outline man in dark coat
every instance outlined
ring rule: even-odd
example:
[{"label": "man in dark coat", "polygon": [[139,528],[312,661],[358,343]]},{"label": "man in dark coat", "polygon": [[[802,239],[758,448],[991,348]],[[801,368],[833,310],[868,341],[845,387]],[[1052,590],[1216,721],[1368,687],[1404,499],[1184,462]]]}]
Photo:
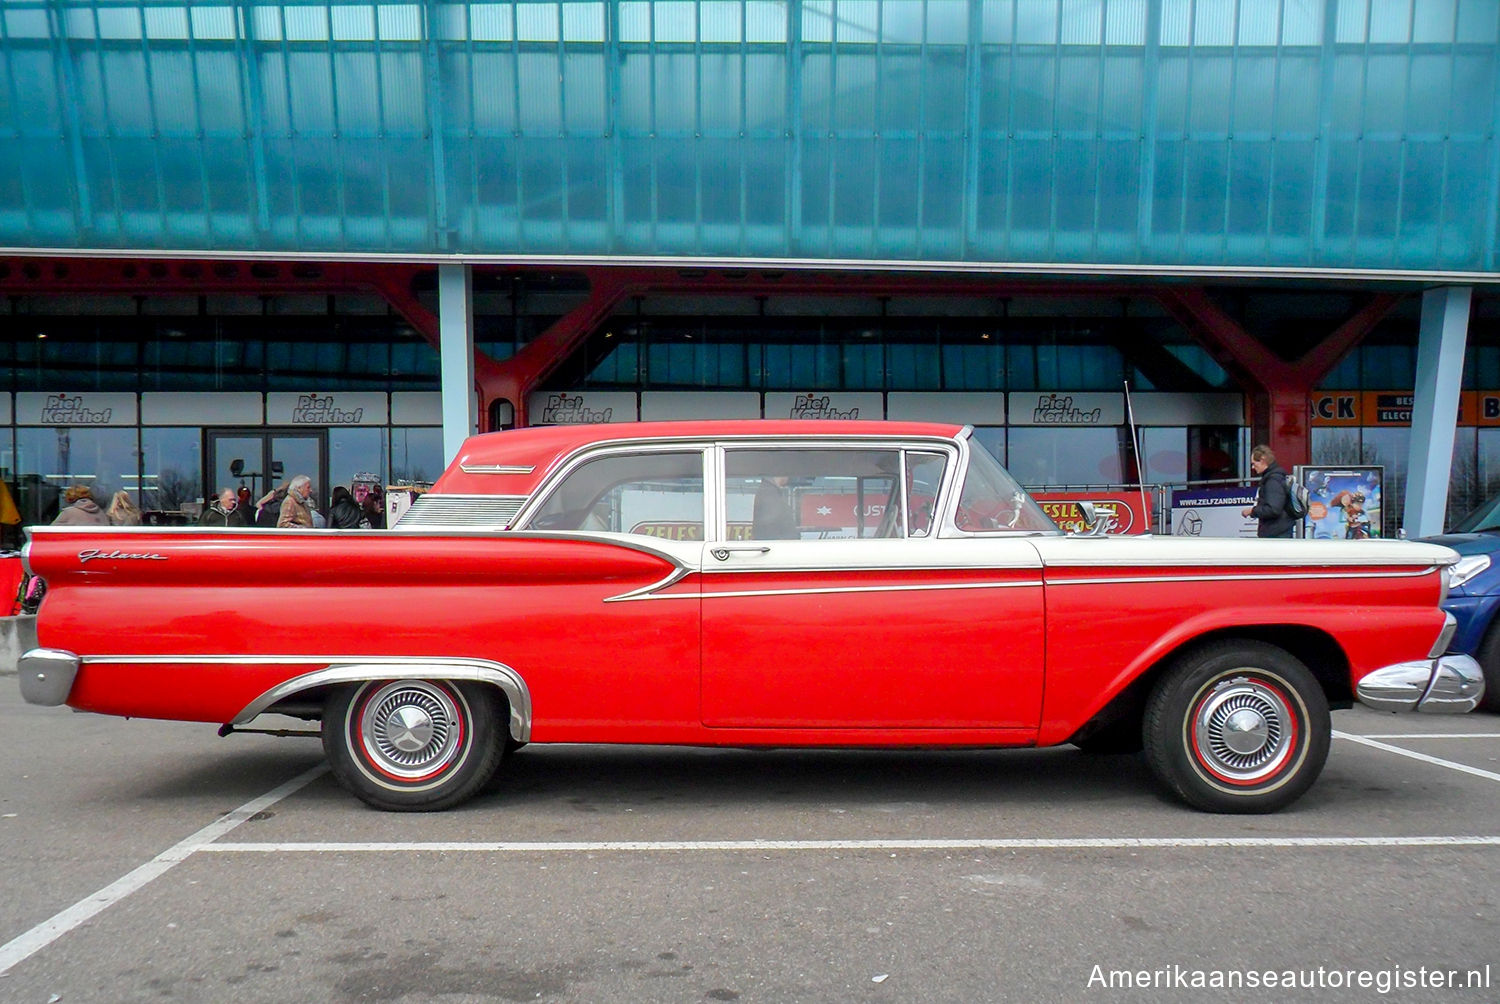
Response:
[{"label": "man in dark coat", "polygon": [[1260,483],[1255,504],[1242,510],[1242,515],[1258,519],[1257,536],[1261,538],[1291,538],[1296,521],[1289,511],[1289,481],[1287,473],[1276,461],[1275,455],[1268,445],[1261,444],[1252,449],[1250,466],[1252,473],[1259,476]]},{"label": "man in dark coat", "polygon": [[224,487],[212,504],[205,509],[199,520],[199,527],[243,527],[247,525],[243,512],[240,506],[238,494],[232,489]]}]

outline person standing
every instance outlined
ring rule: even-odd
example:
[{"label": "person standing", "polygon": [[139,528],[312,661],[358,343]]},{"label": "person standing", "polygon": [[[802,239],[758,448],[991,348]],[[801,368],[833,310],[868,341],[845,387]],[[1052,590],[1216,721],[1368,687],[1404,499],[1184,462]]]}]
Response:
[{"label": "person standing", "polygon": [[107,512],[107,516],[110,524],[118,526],[142,526],[142,516],[140,511],[133,503],[128,492],[122,490],[115,493]]},{"label": "person standing", "polygon": [[362,504],[363,516],[368,526],[373,529],[385,529],[385,511],[382,490],[377,486],[372,486],[366,494]]},{"label": "person standing", "polygon": [[275,528],[278,524],[281,507],[287,495],[287,489],[285,485],[281,485],[270,490],[259,500],[253,518],[250,522],[255,526],[267,528]]},{"label": "person standing", "polygon": [[311,478],[307,475],[298,475],[292,479],[288,486],[285,498],[282,502],[277,523],[277,528],[314,528]]},{"label": "person standing", "polygon": [[1296,521],[1289,510],[1289,475],[1276,461],[1275,455],[1268,445],[1261,444],[1254,447],[1251,453],[1250,467],[1253,474],[1260,478],[1255,505],[1242,509],[1242,515],[1258,520],[1257,534],[1258,538],[1291,538]]},{"label": "person standing", "polygon": [[332,493],[332,503],[328,517],[329,527],[337,529],[353,529],[360,528],[364,518],[360,507],[355,503],[351,491],[343,486],[336,486]]},{"label": "person standing", "polygon": [[243,527],[247,525],[245,521],[238,494],[233,489],[223,488],[212,504],[205,509],[199,520],[199,527]]},{"label": "person standing", "polygon": [[89,486],[82,484],[76,484],[69,487],[64,494],[64,506],[54,520],[52,525],[95,525],[106,526],[110,525],[109,518],[93,499]]}]

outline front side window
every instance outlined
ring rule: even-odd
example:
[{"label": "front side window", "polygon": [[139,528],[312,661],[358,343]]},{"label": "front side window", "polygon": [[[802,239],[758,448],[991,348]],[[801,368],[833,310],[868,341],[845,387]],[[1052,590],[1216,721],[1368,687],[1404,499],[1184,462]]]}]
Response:
[{"label": "front side window", "polygon": [[908,463],[919,457],[921,462],[908,470],[907,481],[919,480],[921,487],[913,490],[908,506],[902,484],[902,451],[897,449],[809,448],[805,449],[731,449],[726,452],[725,471],[727,538],[733,540],[800,540],[898,538],[908,535],[925,535],[931,518],[920,510],[924,502],[930,512],[942,474],[943,454],[909,453]]},{"label": "front side window", "polygon": [[584,462],[566,474],[528,523],[526,529],[630,533],[676,540],[704,540],[704,464],[702,450],[675,452],[648,452],[611,455]]},{"label": "front side window", "polygon": [[1020,487],[982,445],[971,439],[969,464],[960,495],[955,520],[958,529],[970,532],[1009,531],[1059,533],[1057,526]]}]

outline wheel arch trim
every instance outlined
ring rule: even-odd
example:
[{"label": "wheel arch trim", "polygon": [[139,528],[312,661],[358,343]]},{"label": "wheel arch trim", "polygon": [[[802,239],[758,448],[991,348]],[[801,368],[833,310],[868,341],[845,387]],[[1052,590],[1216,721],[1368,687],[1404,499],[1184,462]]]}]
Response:
[{"label": "wheel arch trim", "polygon": [[243,725],[265,712],[279,701],[315,687],[382,680],[423,679],[478,682],[490,684],[506,695],[509,707],[509,731],[511,738],[518,742],[529,742],[532,722],[531,695],[523,677],[512,667],[488,660],[398,657],[377,657],[348,662],[334,662],[322,668],[293,677],[264,692],[242,709],[230,724]]}]

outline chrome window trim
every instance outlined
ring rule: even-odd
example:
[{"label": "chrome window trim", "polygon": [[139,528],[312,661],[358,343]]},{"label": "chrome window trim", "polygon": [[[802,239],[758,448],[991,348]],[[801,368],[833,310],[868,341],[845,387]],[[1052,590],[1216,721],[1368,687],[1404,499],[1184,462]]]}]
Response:
[{"label": "chrome window trim", "polygon": [[[699,452],[703,463],[705,537],[708,532],[709,461],[706,455],[712,444],[712,438],[695,439],[688,437],[681,439],[654,438],[631,440],[615,440],[587,445],[567,455],[551,474],[534,490],[528,501],[513,517],[511,525],[516,531],[551,534],[548,530],[531,528],[529,524],[539,510],[544,507],[560,485],[572,472],[585,463],[612,456],[655,453],[680,453]],[[641,536],[610,533],[608,537],[627,536]]]},{"label": "chrome window trim", "polygon": [[[963,482],[959,480],[955,483],[944,508],[943,526],[937,535],[945,537],[974,538],[1061,537],[1068,535],[1060,528],[1053,531],[1037,530],[993,529],[976,531],[959,528],[956,523],[956,512]],[[974,431],[974,426],[966,424],[954,439],[962,453],[962,465],[965,476],[969,467],[971,452],[970,439]],[[1016,482],[1017,487],[1035,504],[1035,499],[1024,486]],[[993,458],[1005,473],[1015,481],[1008,466]]]},{"label": "chrome window trim", "polygon": [[530,475],[536,470],[534,465],[471,464],[470,464],[460,462],[459,467],[462,472],[472,474],[497,475]]},{"label": "chrome window trim", "polygon": [[[715,473],[717,481],[715,499],[719,511],[714,541],[727,541],[727,453],[732,450],[781,450],[808,449],[819,450],[884,448],[898,453],[903,533],[899,540],[926,541],[939,535],[935,532],[919,537],[909,536],[906,520],[907,497],[906,476],[908,451],[945,454],[945,470],[934,512],[934,528],[937,524],[937,514],[944,506],[944,498],[949,494],[955,472],[961,461],[961,451],[955,440],[944,437],[929,438],[900,436],[836,437],[822,438],[810,434],[796,439],[774,439],[743,437],[722,437],[715,443],[717,455]],[[861,538],[832,538],[826,542],[832,544],[882,538],[865,537]],[[803,540],[803,544],[823,542]]]}]

